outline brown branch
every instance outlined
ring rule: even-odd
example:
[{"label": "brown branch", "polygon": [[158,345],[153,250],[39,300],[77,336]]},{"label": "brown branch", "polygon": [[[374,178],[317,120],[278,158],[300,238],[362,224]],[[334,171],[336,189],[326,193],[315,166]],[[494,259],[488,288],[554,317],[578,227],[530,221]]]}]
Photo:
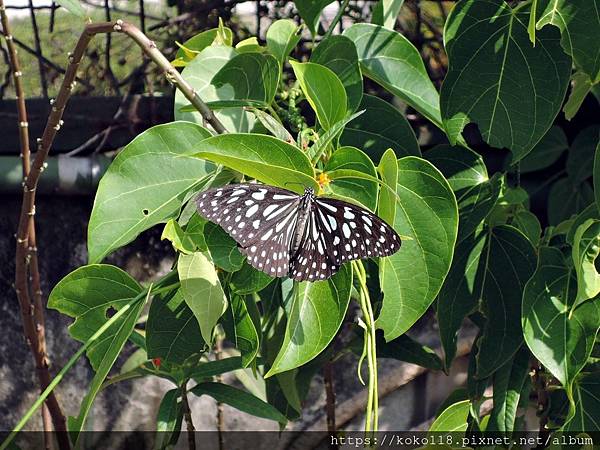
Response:
[{"label": "brown branch", "polygon": [[188,380],[187,380],[181,385],[181,390],[183,413],[186,423],[188,439],[188,446],[189,450],[196,450],[195,435],[195,429],[192,418],[191,412],[188,401],[187,395],[187,391],[186,387]]},{"label": "brown branch", "polygon": [[[327,361],[323,369],[324,373],[324,382],[326,394],[326,417],[328,433],[332,436],[336,436],[336,423],[335,406],[336,402],[333,377],[333,361]],[[336,450],[338,447],[337,443],[332,439],[330,442],[330,447],[332,450]]]},{"label": "brown branch", "polygon": [[[26,215],[21,214],[21,219],[27,235],[17,240],[17,246],[20,250],[22,264],[16,264],[16,273],[15,278],[19,280],[19,284],[15,283],[22,316],[25,337],[33,355],[40,387],[40,392],[44,391],[50,382],[49,361],[46,353],[44,312],[37,256],[37,249],[33,209]],[[15,88],[18,116],[19,135],[21,152],[23,179],[27,179],[30,173],[30,154],[28,121],[20,65],[5,9],[3,0],[0,0],[0,19],[4,36],[7,44],[9,64],[12,72]],[[70,450],[70,445],[66,431],[66,421],[56,396],[52,393],[45,402],[42,412],[42,418],[46,448],[51,448],[51,437],[49,433],[52,429],[52,424],[57,434],[57,439],[61,450]],[[26,283],[29,275],[31,279],[31,284]]]}]

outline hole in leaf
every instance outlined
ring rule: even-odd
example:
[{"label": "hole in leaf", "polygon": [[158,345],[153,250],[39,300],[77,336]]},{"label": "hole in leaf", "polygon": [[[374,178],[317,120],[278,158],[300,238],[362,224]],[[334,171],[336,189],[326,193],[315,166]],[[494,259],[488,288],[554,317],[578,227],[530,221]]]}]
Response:
[{"label": "hole in leaf", "polygon": [[148,216],[149,214],[149,210],[147,209],[143,209],[142,212],[144,216]]},{"label": "hole in leaf", "polygon": [[106,317],[109,319],[114,316],[115,313],[116,315],[117,310],[111,306],[106,311]]}]

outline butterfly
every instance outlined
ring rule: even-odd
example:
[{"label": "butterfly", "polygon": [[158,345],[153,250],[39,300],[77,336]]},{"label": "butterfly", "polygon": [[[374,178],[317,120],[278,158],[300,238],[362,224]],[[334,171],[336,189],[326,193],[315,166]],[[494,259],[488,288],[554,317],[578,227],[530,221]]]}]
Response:
[{"label": "butterfly", "polygon": [[199,195],[196,200],[198,212],[207,219],[220,225],[239,245],[239,249],[253,267],[274,277],[289,277],[298,281],[319,281],[327,279],[337,272],[342,264],[355,259],[390,256],[401,247],[401,239],[394,229],[377,216],[365,209],[344,201],[316,196],[313,189],[309,187],[300,195],[285,189],[254,183],[244,184],[234,184],[208,190]]}]

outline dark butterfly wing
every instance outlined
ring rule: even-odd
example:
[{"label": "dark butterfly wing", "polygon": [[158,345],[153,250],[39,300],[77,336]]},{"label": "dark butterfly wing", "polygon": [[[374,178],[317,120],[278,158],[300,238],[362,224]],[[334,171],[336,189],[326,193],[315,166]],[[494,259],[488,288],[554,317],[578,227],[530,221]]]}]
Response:
[{"label": "dark butterfly wing", "polygon": [[401,239],[394,229],[377,216],[363,208],[337,199],[317,198],[314,203],[315,214],[318,221],[317,228],[323,236],[330,257],[334,264],[340,265],[345,262],[357,259],[388,256],[398,251],[401,245]]},{"label": "dark butterfly wing", "polygon": [[308,214],[308,217],[305,229],[298,252],[294,255],[290,264],[290,277],[298,281],[318,281],[326,279],[330,277],[338,271],[340,266],[332,257],[332,253],[328,247],[327,235],[322,232],[322,227],[319,222],[316,209],[313,204]]},{"label": "dark butterfly wing", "polygon": [[248,257],[248,262],[254,267],[272,276],[286,276],[289,270],[290,244],[297,221],[300,197],[291,191],[261,184],[236,184],[208,190],[198,196],[197,205],[199,213],[207,219],[220,225],[240,246],[240,251]]}]

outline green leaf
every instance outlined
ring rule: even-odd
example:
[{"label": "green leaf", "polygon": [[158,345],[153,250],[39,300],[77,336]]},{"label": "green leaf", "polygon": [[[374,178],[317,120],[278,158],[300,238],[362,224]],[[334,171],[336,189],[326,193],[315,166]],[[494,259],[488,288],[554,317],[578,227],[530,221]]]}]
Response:
[{"label": "green leaf", "polygon": [[464,127],[471,122],[476,123],[485,141],[494,147],[511,149],[514,163],[524,157],[547,132],[559,111],[565,95],[571,70],[571,60],[563,51],[557,39],[559,32],[549,28],[536,33],[535,47],[531,44],[527,30],[529,4],[521,4],[512,10],[503,0],[490,0],[486,1],[466,0],[455,5],[447,20],[444,32],[444,39],[449,61],[449,70],[442,86],[440,101],[444,126],[451,142],[455,143]]},{"label": "green leaf", "polygon": [[515,355],[513,359],[510,360],[495,373],[493,379],[493,402],[494,406],[487,426],[485,432],[495,432],[510,433],[514,430],[517,408],[530,371],[529,360],[529,353],[526,347],[522,347]]},{"label": "green leaf", "polygon": [[391,30],[394,30],[395,24],[401,8],[405,0],[379,0],[373,9],[371,22],[374,24],[383,26]]},{"label": "green leaf", "polygon": [[82,402],[78,417],[68,417],[68,427],[73,439],[77,441],[93,402],[105,379],[134,328],[140,313],[145,303],[142,299],[145,291],[126,273],[117,267],[97,264],[84,266],[70,273],[57,284],[49,296],[48,306],[77,319],[69,328],[70,334],[79,341],[86,342],[93,337],[108,320],[111,309],[115,311],[113,323],[88,348],[87,355],[96,373]]},{"label": "green leaf", "polygon": [[217,90],[217,94],[222,103],[230,100],[235,101],[239,100],[246,101],[258,102],[265,106],[269,105],[273,100],[279,81],[280,70],[276,59],[273,55],[252,52],[235,55],[212,78],[211,83]]},{"label": "green leaf", "polygon": [[240,269],[245,261],[245,257],[239,250],[236,241],[224,230],[218,225],[214,223],[207,223],[204,229],[206,244],[212,260],[216,266],[228,272],[234,272]]},{"label": "green leaf", "polygon": [[174,219],[169,219],[163,230],[161,237],[161,240],[167,239],[171,242],[175,250],[184,253],[190,253],[195,250],[196,246],[190,237],[186,235],[185,231],[181,227]]},{"label": "green leaf", "polygon": [[571,309],[577,308],[580,304],[589,299],[596,297],[600,292],[600,275],[597,270],[595,264],[596,260],[600,254],[600,220],[594,219],[588,219],[576,229],[573,240],[572,257],[577,276],[577,297]]},{"label": "green leaf", "polygon": [[156,126],[140,134],[118,154],[100,181],[88,227],[88,250],[90,262],[98,262],[111,252],[135,239],[139,233],[159,223],[164,223],[177,215],[181,207],[184,196],[192,187],[200,185],[202,178],[214,170],[214,165],[195,159],[189,153],[193,145],[211,135],[207,130],[195,124],[184,122],[175,122]]},{"label": "green leaf", "polygon": [[189,377],[196,380],[209,379],[214,376],[240,369],[242,368],[242,357],[236,356],[222,359],[223,360],[216,360],[204,362],[201,363],[190,372]]},{"label": "green leaf", "polygon": [[[78,341],[84,343],[104,324],[114,310],[118,311],[123,306],[128,304],[142,292],[141,286],[124,271],[115,266],[103,264],[94,264],[78,268],[63,278],[54,288],[50,294],[47,306],[76,319],[69,327],[69,334]],[[110,345],[117,346],[125,330],[129,329],[126,340],[132,329],[134,322],[129,326],[133,317],[138,311],[134,307],[130,312],[117,321],[104,333],[103,338],[89,347],[86,353],[94,370],[98,371],[103,362],[112,357],[115,350]]]},{"label": "green leaf", "polygon": [[[396,186],[398,179],[398,165],[395,153],[392,149],[388,149],[381,158],[377,170],[380,175],[382,182],[389,186]],[[381,190],[379,194],[379,200],[377,212],[380,218],[393,227],[396,213],[396,199],[393,192],[384,187]]]},{"label": "green leaf", "polygon": [[524,234],[535,247],[537,247],[540,241],[541,233],[541,225],[537,217],[529,211],[525,210],[521,210],[516,213],[513,218],[512,224]]},{"label": "green leaf", "polygon": [[482,336],[478,344],[476,377],[482,379],[490,376],[510,359],[521,344],[523,339],[519,321],[522,293],[525,285],[535,268],[536,256],[532,245],[519,231],[509,226],[504,225],[491,229],[485,230],[462,242],[456,250],[456,257],[449,274],[438,298],[437,309],[441,340],[445,355],[446,371],[455,355],[457,334],[464,317],[479,308],[488,319],[483,328]]},{"label": "green leaf", "polygon": [[[195,156],[221,164],[241,172],[266,184],[278,186],[302,193],[305,187],[313,187],[316,191],[319,187],[314,179],[314,170],[306,155],[294,146],[270,136],[255,134],[227,134],[210,138],[200,142],[194,148]],[[293,184],[300,182],[300,186]]]},{"label": "green leaf", "polygon": [[56,4],[57,3],[64,8],[69,12],[81,18],[85,18],[87,15],[85,10],[82,6],[78,0],[56,0]]},{"label": "green leaf", "polygon": [[[354,179],[340,179],[333,182],[329,186],[333,194],[347,200],[355,200],[373,212],[376,208],[377,204],[378,184],[370,180]],[[363,172],[373,177],[377,178],[377,173],[372,161],[365,153],[354,147],[341,147],[334,152],[324,168],[325,172],[348,169]]]},{"label": "green leaf", "polygon": [[[377,337],[377,357],[386,358],[392,358],[421,366],[433,370],[442,370],[442,362],[436,353],[430,348],[421,344],[405,334],[391,341],[387,342],[379,334]],[[362,340],[361,338],[360,349],[362,352]]]},{"label": "green leaf", "polygon": [[313,164],[316,164],[330,147],[329,146],[340,134],[344,129],[347,124],[355,118],[360,116],[365,111],[359,111],[353,114],[352,114],[337,122],[329,129],[320,135],[318,139],[315,143],[309,150]]},{"label": "green leaf", "polygon": [[598,145],[600,132],[600,125],[593,125],[581,131],[576,137],[570,146],[566,166],[568,176],[573,183],[577,184],[592,176],[593,172],[593,164],[596,146]]},{"label": "green leaf", "polygon": [[575,72],[571,77],[571,92],[563,108],[563,112],[565,113],[565,118],[570,121],[576,115],[588,94],[592,91],[593,84],[592,84],[588,74],[581,72]]},{"label": "green leaf", "polygon": [[[191,61],[187,65],[181,73],[182,77],[188,82],[200,98],[205,102],[209,102],[225,100],[231,100],[231,92],[226,89],[222,91],[216,89],[211,82],[214,76],[232,59],[239,53],[229,46],[218,45],[206,47]],[[229,132],[249,132],[254,124],[254,116],[240,107],[215,110],[215,115]],[[201,124],[206,123],[199,112],[191,112],[181,111],[190,101],[180,91],[176,89],[174,103],[174,116],[176,120],[184,120]]]},{"label": "green leaf", "polygon": [[326,67],[312,62],[304,63],[292,62],[291,64],[297,79],[305,96],[315,113],[321,126],[326,130],[330,129],[335,123],[344,119],[347,114],[347,96],[344,86],[338,77],[333,71]]},{"label": "green leaf", "polygon": [[313,283],[309,282],[295,283],[293,288],[284,340],[272,366],[265,377],[291,370],[304,364],[316,357],[327,347],[339,329],[346,313],[349,302],[352,283],[352,271],[349,265],[343,265],[339,272],[328,280]]},{"label": "green leaf", "polygon": [[573,246],[574,236],[577,229],[580,226],[589,219],[600,219],[599,213],[595,203],[592,203],[576,216],[576,218],[570,221],[570,225],[566,234],[566,242],[572,246]]},{"label": "green leaf", "polygon": [[200,383],[189,391],[198,396],[204,395],[208,395],[212,397],[218,402],[227,404],[241,411],[252,415],[258,417],[276,421],[282,424],[287,423],[287,419],[274,407],[249,393],[225,384],[210,382]]},{"label": "green leaf", "polygon": [[578,377],[573,386],[575,409],[575,414],[571,421],[564,426],[564,431],[568,433],[587,431],[598,431],[599,427],[598,420],[600,416],[600,376],[597,372],[588,374]]},{"label": "green leaf", "polygon": [[464,400],[451,405],[447,408],[438,416],[430,427],[428,431],[432,433],[447,432],[462,432],[466,431],[468,424],[467,420],[471,405],[469,400]]},{"label": "green leaf", "polygon": [[201,252],[196,252],[190,255],[180,254],[178,261],[178,271],[181,284],[180,290],[187,304],[198,321],[203,339],[207,343],[211,343],[213,329],[218,320],[227,308],[227,300],[220,283],[215,269],[209,258]]},{"label": "green leaf", "polygon": [[146,340],[148,359],[161,358],[162,361],[178,365],[183,364],[186,359],[193,355],[202,353],[207,348],[201,334],[198,322],[192,311],[186,303],[185,299],[180,289],[169,295],[154,298],[151,304],[146,325]]},{"label": "green leaf", "polygon": [[600,82],[600,47],[596,38],[600,33],[600,16],[598,12],[598,6],[595,2],[586,0],[539,0],[538,13],[539,18],[536,25],[538,30],[542,29],[546,24],[551,24],[561,29],[561,44],[567,54],[572,55],[576,67],[588,74],[593,83]]},{"label": "green leaf", "polygon": [[569,178],[562,178],[555,182],[550,189],[548,200],[548,220],[551,225],[556,225],[568,219],[582,211],[594,200],[594,192],[587,181],[577,184],[573,183]]},{"label": "green leaf", "polygon": [[256,36],[253,36],[238,42],[235,47],[239,53],[263,53],[266,49],[260,45]]},{"label": "green leaf", "polygon": [[348,105],[347,106],[348,111],[353,112],[359,108],[363,94],[363,85],[362,76],[359,65],[357,52],[353,41],[342,35],[333,35],[320,42],[318,46],[312,51],[310,61],[325,66],[335,73],[344,86],[346,92]]},{"label": "green leaf", "polygon": [[313,36],[317,34],[320,16],[323,9],[334,0],[296,0],[294,3],[299,13]]},{"label": "green leaf", "polygon": [[254,268],[248,263],[244,262],[241,269],[232,274],[230,285],[233,292],[239,295],[245,295],[261,291],[263,289],[271,283],[274,279],[265,273]]},{"label": "green leaf", "polygon": [[[197,34],[180,45],[176,55],[179,60],[180,58],[185,62],[190,62],[198,54],[203,50],[213,44],[219,31],[219,28],[213,28]],[[227,46],[231,46],[233,42],[233,34],[230,28],[225,27],[221,30],[222,35],[226,37],[226,41],[224,44]]]},{"label": "green leaf", "polygon": [[260,342],[258,331],[247,308],[252,307],[256,308],[256,305],[247,305],[247,302],[253,302],[252,296],[247,299],[239,295],[230,295],[230,312],[232,325],[231,329],[226,329],[228,338],[241,353],[242,367],[248,367],[255,359],[258,353]]},{"label": "green leaf", "polygon": [[427,161],[414,157],[406,157],[398,160],[398,173],[396,215],[393,228],[401,235],[407,236],[412,239],[403,241],[401,249],[393,255],[380,261],[383,266],[383,279],[382,288],[384,296],[382,309],[376,323],[377,327],[383,329],[387,341],[391,340],[399,336],[409,329],[427,309],[436,297],[449,270],[457,235],[458,215],[456,200],[448,183],[439,171]]},{"label": "green leaf", "polygon": [[160,404],[157,416],[156,425],[156,437],[155,448],[162,449],[175,444],[180,434],[183,415],[183,411],[182,404],[180,400],[180,393],[179,389],[173,389],[166,392]]},{"label": "green leaf", "polygon": [[340,138],[340,144],[356,146],[368,154],[373,161],[377,163],[388,148],[393,149],[397,157],[401,157],[411,155],[420,156],[420,150],[414,132],[405,117],[393,106],[384,100],[364,93],[359,109],[366,111],[361,115],[348,123]]},{"label": "green leaf", "polygon": [[280,19],[272,23],[268,29],[266,35],[266,39],[267,47],[273,56],[275,56],[281,66],[282,66],[290,53],[297,45],[301,38],[301,27],[297,26],[293,20],[289,19]]},{"label": "green leaf", "polygon": [[473,233],[492,210],[496,204],[499,197],[503,179],[498,175],[489,180],[486,167],[481,156],[471,150],[461,146],[455,147],[447,145],[439,145],[425,153],[424,157],[438,168],[447,179],[456,197],[459,210],[459,222],[458,243]]},{"label": "green leaf", "polygon": [[519,168],[522,174],[544,169],[554,164],[568,147],[567,137],[562,129],[557,126],[552,126],[542,138],[524,158],[520,160]]},{"label": "green leaf", "polygon": [[570,313],[576,297],[576,282],[573,271],[566,266],[562,253],[557,248],[541,247],[538,268],[527,284],[523,293],[522,324],[526,343],[537,359],[568,389],[577,375],[584,366],[592,350],[600,319],[600,304],[598,299],[586,302]]},{"label": "green leaf", "polygon": [[407,103],[439,127],[442,128],[442,124],[439,107],[439,96],[427,73],[419,52],[407,38],[396,32],[376,25],[362,23],[353,25],[344,31],[344,35],[353,40],[357,48],[361,68],[364,74]]},{"label": "green leaf", "polygon": [[[187,224],[185,228],[185,238],[190,240],[192,242],[196,249],[203,251],[207,250],[207,247],[204,236],[204,228],[207,223],[205,219],[196,213],[193,213]],[[195,210],[195,205],[193,201],[192,203]]]},{"label": "green leaf", "polygon": [[295,144],[295,140],[286,128],[279,121],[269,114],[259,109],[253,109],[252,111],[263,126],[275,137],[281,140],[290,144]]}]

